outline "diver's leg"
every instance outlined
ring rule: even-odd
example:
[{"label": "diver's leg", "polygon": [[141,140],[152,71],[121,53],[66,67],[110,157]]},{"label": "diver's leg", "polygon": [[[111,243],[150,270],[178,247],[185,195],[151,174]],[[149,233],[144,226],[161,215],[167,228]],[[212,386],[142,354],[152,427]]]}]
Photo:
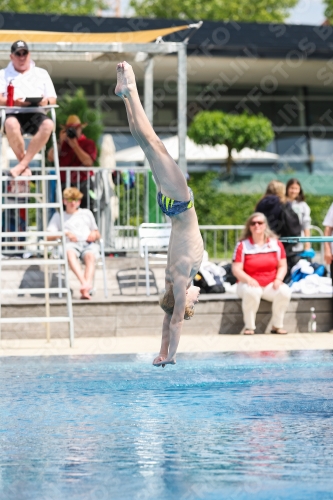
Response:
[{"label": "diver's leg", "polygon": [[[134,119],[130,103],[128,99],[127,98],[123,98],[123,99],[126,109],[130,130],[132,135],[138,143],[142,148],[144,151],[144,148],[140,140],[140,136],[136,131]],[[161,187],[156,170],[155,170],[153,165],[150,165],[157,187],[158,191],[161,191]]]},{"label": "diver's leg", "polygon": [[119,96],[128,100],[135,129],[135,136],[146,155],[153,172],[156,172],[161,188],[162,193],[171,198],[181,201],[186,201],[190,198],[186,181],[179,167],[171,157],[162,142],[158,137],[152,127],[147,117],[141,104],[136,85],[134,73],[131,66],[125,62],[117,64],[117,84],[115,92]]}]

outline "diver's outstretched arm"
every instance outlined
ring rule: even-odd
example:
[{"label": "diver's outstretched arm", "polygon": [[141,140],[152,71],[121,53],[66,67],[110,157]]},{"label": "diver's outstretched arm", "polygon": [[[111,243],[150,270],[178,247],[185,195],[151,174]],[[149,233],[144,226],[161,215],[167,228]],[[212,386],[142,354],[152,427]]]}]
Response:
[{"label": "diver's outstretched arm", "polygon": [[[158,356],[154,359],[153,364],[154,365],[156,365],[160,366],[161,362],[167,358],[168,356],[170,337],[170,322],[172,317],[169,314],[165,313],[162,329],[162,335],[160,352]],[[164,367],[163,363],[162,366]]]},{"label": "diver's outstretched arm", "polygon": [[169,330],[169,346],[168,353],[167,357],[162,360],[152,363],[156,366],[159,366],[169,364],[176,364],[176,354],[178,347],[183,324],[184,322],[184,318],[186,302],[186,290],[187,280],[185,276],[179,276],[173,287],[174,299],[175,303],[173,313],[170,321]]}]

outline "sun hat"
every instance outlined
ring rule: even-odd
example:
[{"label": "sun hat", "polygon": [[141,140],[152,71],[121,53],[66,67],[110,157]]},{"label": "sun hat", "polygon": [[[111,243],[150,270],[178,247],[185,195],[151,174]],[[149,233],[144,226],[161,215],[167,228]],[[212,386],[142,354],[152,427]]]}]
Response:
[{"label": "sun hat", "polygon": [[79,117],[79,116],[72,114],[74,115],[69,115],[64,126],[65,128],[72,127],[76,127],[80,126],[83,128],[88,125],[86,124],[88,123],[82,123]]}]

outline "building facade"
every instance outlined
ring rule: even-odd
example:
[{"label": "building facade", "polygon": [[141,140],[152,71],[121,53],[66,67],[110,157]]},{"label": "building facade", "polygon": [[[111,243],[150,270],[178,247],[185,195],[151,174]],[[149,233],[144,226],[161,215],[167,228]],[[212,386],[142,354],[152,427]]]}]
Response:
[{"label": "building facade", "polygon": [[[199,110],[220,110],[233,113],[246,111],[250,113],[261,113],[271,120],[275,131],[275,139],[268,147],[268,151],[279,154],[279,160],[274,164],[246,164],[247,171],[260,171],[273,168],[277,171],[290,171],[329,175],[333,174],[333,30],[330,26],[302,26],[205,21],[198,31],[185,30],[166,37],[167,41],[182,41],[190,34],[187,47],[188,59],[188,89],[187,108],[188,124]],[[134,145],[128,129],[125,109],[120,99],[114,95],[115,77],[115,68],[119,58],[116,54],[69,54],[60,59],[36,53],[32,56],[36,63],[49,71],[59,96],[83,86],[92,108],[97,108],[103,111],[104,131],[112,133],[118,150]],[[103,18],[2,13],[2,30],[35,30],[38,25],[42,31],[93,33],[120,32],[156,29],[174,25],[183,25],[184,21],[126,18]],[[174,135],[177,131],[177,57],[171,54],[154,57],[154,127],[161,136]],[[137,76],[139,91],[143,94],[143,78],[145,62],[140,54],[124,56],[133,65]],[[8,62],[8,54],[0,51],[0,64],[3,68]]]}]

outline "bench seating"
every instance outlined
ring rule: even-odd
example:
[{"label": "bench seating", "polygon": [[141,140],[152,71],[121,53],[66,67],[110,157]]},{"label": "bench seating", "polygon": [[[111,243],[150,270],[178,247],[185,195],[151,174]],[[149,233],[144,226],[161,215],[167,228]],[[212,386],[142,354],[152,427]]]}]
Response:
[{"label": "bench seating", "polygon": [[[114,296],[106,300],[96,300],[89,302],[74,300],[73,305],[76,337],[98,337],[152,335],[160,335],[163,316],[163,312],[158,305],[158,296]],[[220,334],[227,335],[236,335],[241,333],[243,326],[241,300],[232,294],[217,294],[215,295],[200,295],[200,301],[196,306],[195,316],[192,320],[184,322],[183,334],[194,334],[207,335],[207,343],[210,337]],[[317,316],[317,332],[328,332],[332,327],[332,298],[328,295],[302,296],[294,294],[285,317],[285,326],[290,333],[307,332],[311,306],[315,307]],[[12,299],[12,303],[2,304],[2,317],[11,316],[32,316],[43,315],[44,311],[43,299],[31,298],[23,304],[20,298]],[[45,338],[45,330],[43,325],[3,324],[2,329],[2,338],[6,339],[35,338]],[[265,301],[261,301],[257,317],[257,333],[264,333],[270,331],[271,304]],[[66,306],[64,300],[58,299],[51,299],[51,315],[63,316]],[[51,337],[68,337],[66,324],[53,324],[51,328]]]}]

